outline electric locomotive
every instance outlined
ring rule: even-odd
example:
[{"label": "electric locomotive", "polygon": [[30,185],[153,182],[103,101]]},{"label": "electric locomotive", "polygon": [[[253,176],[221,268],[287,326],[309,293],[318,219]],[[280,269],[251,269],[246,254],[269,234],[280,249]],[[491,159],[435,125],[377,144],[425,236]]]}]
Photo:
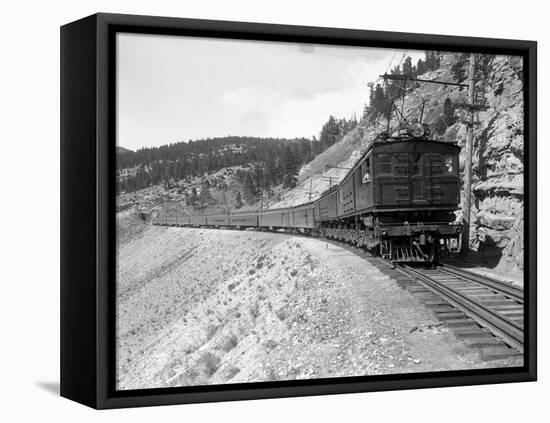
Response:
[{"label": "electric locomotive", "polygon": [[390,135],[383,133],[375,139],[338,186],[323,195],[316,202],[316,213],[321,234],[326,237],[343,240],[377,251],[380,255],[395,262],[427,261],[434,263],[440,256],[459,251],[462,226],[455,223],[456,218],[455,211],[459,209],[460,197],[459,162],[460,147],[454,143],[436,141],[429,138],[429,128],[417,122]]}]

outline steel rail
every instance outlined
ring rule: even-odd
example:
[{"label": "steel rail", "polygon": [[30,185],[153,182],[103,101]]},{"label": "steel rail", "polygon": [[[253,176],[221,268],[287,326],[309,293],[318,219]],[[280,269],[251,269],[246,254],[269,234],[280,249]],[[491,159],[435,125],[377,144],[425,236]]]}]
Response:
[{"label": "steel rail", "polygon": [[524,336],[522,327],[487,307],[482,305],[459,292],[434,280],[409,266],[403,265],[398,267],[403,273],[413,277],[423,286],[440,296],[456,308],[464,312],[481,326],[486,328],[491,332],[504,340],[509,345],[523,353],[523,344]]},{"label": "steel rail", "polygon": [[469,281],[473,281],[479,284],[487,287],[495,291],[511,298],[518,302],[523,304],[524,300],[524,292],[522,288],[515,286],[508,282],[501,281],[482,275],[462,269],[447,264],[443,264],[439,269],[447,273]]}]

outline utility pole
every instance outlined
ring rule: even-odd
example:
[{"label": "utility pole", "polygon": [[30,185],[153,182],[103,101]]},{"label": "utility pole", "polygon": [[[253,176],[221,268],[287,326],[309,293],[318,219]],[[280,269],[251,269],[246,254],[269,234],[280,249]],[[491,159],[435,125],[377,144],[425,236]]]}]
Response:
[{"label": "utility pole", "polygon": [[311,202],[312,196],[312,176],[310,179],[309,195],[309,202]]},{"label": "utility pole", "polygon": [[[344,167],[328,165],[325,165],[325,170],[332,169],[337,169],[350,170],[353,168],[351,167]],[[324,178],[328,178],[329,180],[329,189],[333,188],[332,187],[332,179],[338,180],[338,178],[330,176],[323,176]]]},{"label": "utility pole", "polygon": [[469,250],[470,226],[471,206],[471,188],[472,166],[473,145],[474,125],[474,115],[476,108],[475,99],[475,83],[476,57],[475,53],[471,53],[470,58],[469,71],[467,107],[469,116],[467,125],[467,133],[465,149],[464,185],[464,200],[462,214],[462,219],[463,229],[461,247],[462,253],[467,253]]},{"label": "utility pole", "polygon": [[332,187],[332,180],[337,178],[330,176],[322,176],[323,179],[324,177],[324,179],[329,181],[329,189],[333,188]]}]

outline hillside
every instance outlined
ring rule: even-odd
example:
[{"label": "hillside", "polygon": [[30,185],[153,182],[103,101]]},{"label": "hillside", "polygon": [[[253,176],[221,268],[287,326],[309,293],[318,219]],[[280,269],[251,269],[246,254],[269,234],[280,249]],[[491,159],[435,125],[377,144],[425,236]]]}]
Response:
[{"label": "hillside", "polygon": [[116,149],[116,153],[119,154],[129,153],[133,153],[133,151],[124,147],[121,146],[117,146]]},{"label": "hillside", "polygon": [[264,190],[283,182],[287,186],[293,186],[295,175],[301,165],[311,160],[319,148],[319,142],[302,138],[288,139],[226,136],[221,138],[210,138],[174,143],[157,147],[141,148],[135,152],[124,149],[117,151],[117,193],[128,193],[159,184],[170,186],[182,180],[210,174],[229,167],[254,165],[258,167],[254,180],[250,187],[256,189],[256,185]]}]

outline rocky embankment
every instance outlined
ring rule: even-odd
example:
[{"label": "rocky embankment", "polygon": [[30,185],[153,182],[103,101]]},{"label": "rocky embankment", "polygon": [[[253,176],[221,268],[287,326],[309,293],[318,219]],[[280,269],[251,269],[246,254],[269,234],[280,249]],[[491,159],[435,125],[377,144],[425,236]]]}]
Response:
[{"label": "rocky embankment", "polygon": [[475,177],[473,186],[475,222],[476,226],[474,234],[482,252],[484,248],[492,249],[497,255],[497,260],[501,256],[509,263],[523,270],[524,218],[524,162],[523,85],[521,77],[521,59],[497,57],[491,63],[493,77],[488,81],[486,90],[489,108],[486,112],[480,114],[480,124],[476,133],[474,149],[474,165]]},{"label": "rocky embankment", "polygon": [[122,389],[317,378],[475,368],[503,365],[495,362],[482,363],[475,352],[469,349],[448,331],[409,293],[401,289],[388,277],[351,252],[315,239],[261,232],[157,227],[142,225],[137,229],[129,215],[121,215],[117,270],[117,387]]}]

